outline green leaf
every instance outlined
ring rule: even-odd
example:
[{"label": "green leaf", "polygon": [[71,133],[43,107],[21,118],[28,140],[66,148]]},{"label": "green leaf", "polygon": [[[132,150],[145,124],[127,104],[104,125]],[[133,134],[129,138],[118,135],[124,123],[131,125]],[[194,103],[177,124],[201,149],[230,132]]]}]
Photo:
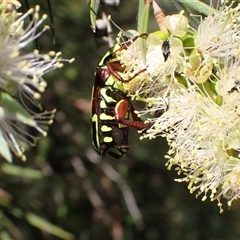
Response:
[{"label": "green leaf", "polygon": [[[148,24],[149,14],[149,10],[150,6],[149,3],[144,4],[145,1],[141,0],[139,2],[138,23],[138,31],[140,34],[143,33],[147,33]],[[145,38],[141,38],[140,41],[140,45],[143,61],[146,62],[146,40]]]},{"label": "green leaf", "polygon": [[9,240],[13,240],[15,239],[11,237],[9,233],[5,231],[1,231],[0,234],[0,239]]},{"label": "green leaf", "polygon": [[148,25],[149,15],[149,11],[150,5],[148,4],[144,4],[146,5],[142,6],[142,0],[139,3],[139,8],[142,8],[140,9],[138,14],[140,14],[138,18],[138,32],[141,33],[147,33]]},{"label": "green leaf", "polygon": [[90,19],[93,31],[95,32],[96,28],[96,24],[97,14],[99,8],[100,0],[91,0],[90,3]]},{"label": "green leaf", "polygon": [[76,239],[73,237],[75,236],[70,233],[55,225],[36,215],[32,213],[26,213],[26,218],[29,223],[34,226],[57,237],[58,237],[61,239],[66,239],[70,240],[71,239]]},{"label": "green leaf", "polygon": [[18,166],[6,163],[5,163],[1,165],[1,169],[2,173],[10,175],[17,177],[29,178],[34,179],[40,179],[44,177],[42,172],[39,170],[32,169],[28,168],[25,168]]},{"label": "green leaf", "polygon": [[3,136],[2,133],[2,131],[0,131],[0,155],[4,158],[9,162],[11,163],[12,161],[12,156],[10,151],[9,146],[7,142]]},{"label": "green leaf", "polygon": [[5,213],[1,211],[0,214],[1,228],[0,235],[0,239],[7,240],[19,239],[23,239],[23,237],[17,226],[16,226],[12,220],[13,219],[8,218],[7,215],[3,214]]},{"label": "green leaf", "polygon": [[140,32],[141,24],[141,18],[144,10],[145,4],[145,0],[139,0],[138,15],[138,20],[137,31]]},{"label": "green leaf", "polygon": [[36,122],[34,121],[32,117],[24,107],[15,99],[8,94],[4,92],[1,92],[0,95],[0,103],[2,111],[0,111],[0,120],[6,116],[8,114],[12,115],[19,121],[30,126],[36,126]]},{"label": "green leaf", "polygon": [[195,1],[183,0],[177,0],[177,1],[194,9],[201,13],[206,15],[207,17],[211,12],[216,11],[216,10],[207,4],[203,2],[199,1]]}]

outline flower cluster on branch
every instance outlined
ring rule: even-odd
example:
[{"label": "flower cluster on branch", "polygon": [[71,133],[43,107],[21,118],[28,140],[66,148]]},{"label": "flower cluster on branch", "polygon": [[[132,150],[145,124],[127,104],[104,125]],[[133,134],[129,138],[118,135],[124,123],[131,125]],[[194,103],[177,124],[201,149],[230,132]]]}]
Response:
[{"label": "flower cluster on branch", "polygon": [[[60,58],[61,53],[57,53],[52,51],[46,54],[40,54],[37,49],[32,52],[26,53],[25,47],[36,40],[44,31],[48,29],[48,26],[44,26],[42,30],[38,31],[39,26],[43,23],[47,15],[40,16],[39,11],[39,6],[36,6],[35,9],[30,9],[24,14],[18,12],[17,10],[21,5],[17,0],[7,0],[0,3],[0,143],[1,141],[0,155],[10,162],[12,161],[11,151],[22,160],[26,160],[24,153],[26,146],[34,146],[41,135],[46,136],[47,127],[52,121],[55,111],[43,111],[42,107],[39,101],[47,85],[46,81],[44,80],[43,75],[55,69],[62,67],[64,61],[70,62],[73,60],[65,60]],[[29,128],[34,128],[37,134],[33,134],[29,133]],[[26,20],[32,15],[30,23],[26,25]]]},{"label": "flower cluster on branch", "polygon": [[165,137],[170,148],[166,156],[168,169],[174,167],[181,177],[176,181],[187,182],[190,192],[202,197],[203,201],[210,197],[210,201],[217,200],[222,213],[222,206],[221,199],[226,198],[230,207],[233,201],[240,198],[240,94],[239,90],[240,84],[240,26],[239,22],[240,16],[240,5],[228,4],[224,4],[217,9],[213,9],[206,18],[199,17],[200,23],[197,28],[191,27],[183,12],[165,17],[161,23],[165,31],[158,31],[148,34],[146,41],[146,56],[143,56],[141,35],[125,49],[118,51],[117,55],[125,69],[122,75],[124,79],[130,78],[141,70],[145,69],[131,81],[123,84],[130,98],[146,102],[146,108],[137,114],[151,123],[151,128],[140,137],[152,139],[161,136]]}]

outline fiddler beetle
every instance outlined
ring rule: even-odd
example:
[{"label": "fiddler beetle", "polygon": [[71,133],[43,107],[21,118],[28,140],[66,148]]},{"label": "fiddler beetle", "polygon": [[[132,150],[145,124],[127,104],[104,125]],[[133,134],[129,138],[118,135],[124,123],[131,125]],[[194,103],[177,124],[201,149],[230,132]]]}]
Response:
[{"label": "fiddler beetle", "polygon": [[[121,74],[124,70],[116,56],[116,52],[125,49],[134,41],[139,37],[146,37],[148,34],[142,34],[137,36],[136,36],[131,39],[125,36],[122,38],[122,42],[117,43],[108,51],[106,53],[100,61],[95,70],[95,82],[92,91],[92,128],[91,132],[93,145],[98,154],[102,156],[107,155],[117,159],[124,157],[129,149],[128,136],[129,138],[129,127],[135,128],[139,130],[143,130],[149,128],[149,124],[145,123],[138,117],[134,111],[134,108],[130,100],[125,91],[123,84],[130,81],[147,69],[144,69],[137,73],[132,77],[128,79],[122,79]],[[129,119],[131,115],[132,120]]]}]

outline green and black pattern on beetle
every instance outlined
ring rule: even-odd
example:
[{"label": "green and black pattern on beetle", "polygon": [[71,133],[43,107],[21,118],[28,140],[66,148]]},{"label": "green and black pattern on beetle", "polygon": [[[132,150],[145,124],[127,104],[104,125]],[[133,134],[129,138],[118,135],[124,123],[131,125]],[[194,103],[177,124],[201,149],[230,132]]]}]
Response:
[{"label": "green and black pattern on beetle", "polygon": [[[133,105],[130,99],[127,95],[124,88],[123,83],[127,83],[146,70],[146,69],[141,70],[132,77],[128,79],[122,79],[121,74],[124,70],[116,56],[116,52],[125,49],[139,37],[146,37],[148,34],[142,34],[137,36],[136,36],[131,39],[124,36],[124,40],[122,43],[118,43],[105,54],[97,66],[95,73],[95,81],[92,92],[92,142],[94,147],[98,154],[102,156],[107,155],[117,159],[124,157],[129,149],[128,136],[129,138],[129,127],[135,128],[139,130],[149,129],[150,125],[144,122],[135,114]],[[132,120],[129,119],[131,115]]]}]

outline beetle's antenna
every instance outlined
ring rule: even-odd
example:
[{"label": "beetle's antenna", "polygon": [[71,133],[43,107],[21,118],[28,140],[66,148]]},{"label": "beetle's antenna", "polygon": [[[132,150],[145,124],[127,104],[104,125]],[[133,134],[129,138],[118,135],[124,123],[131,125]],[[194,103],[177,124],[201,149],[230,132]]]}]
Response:
[{"label": "beetle's antenna", "polygon": [[112,24],[118,29],[122,32],[124,33],[126,32],[122,29],[112,20],[111,15],[108,15],[108,20],[111,21]]},{"label": "beetle's antenna", "polygon": [[123,39],[119,42],[125,42],[130,40],[139,35],[139,33],[135,30],[129,30],[125,31],[121,28],[112,20],[111,15],[110,14],[108,17],[109,22],[110,20],[111,22],[116,28],[120,30],[120,35],[119,33],[118,38]]}]

